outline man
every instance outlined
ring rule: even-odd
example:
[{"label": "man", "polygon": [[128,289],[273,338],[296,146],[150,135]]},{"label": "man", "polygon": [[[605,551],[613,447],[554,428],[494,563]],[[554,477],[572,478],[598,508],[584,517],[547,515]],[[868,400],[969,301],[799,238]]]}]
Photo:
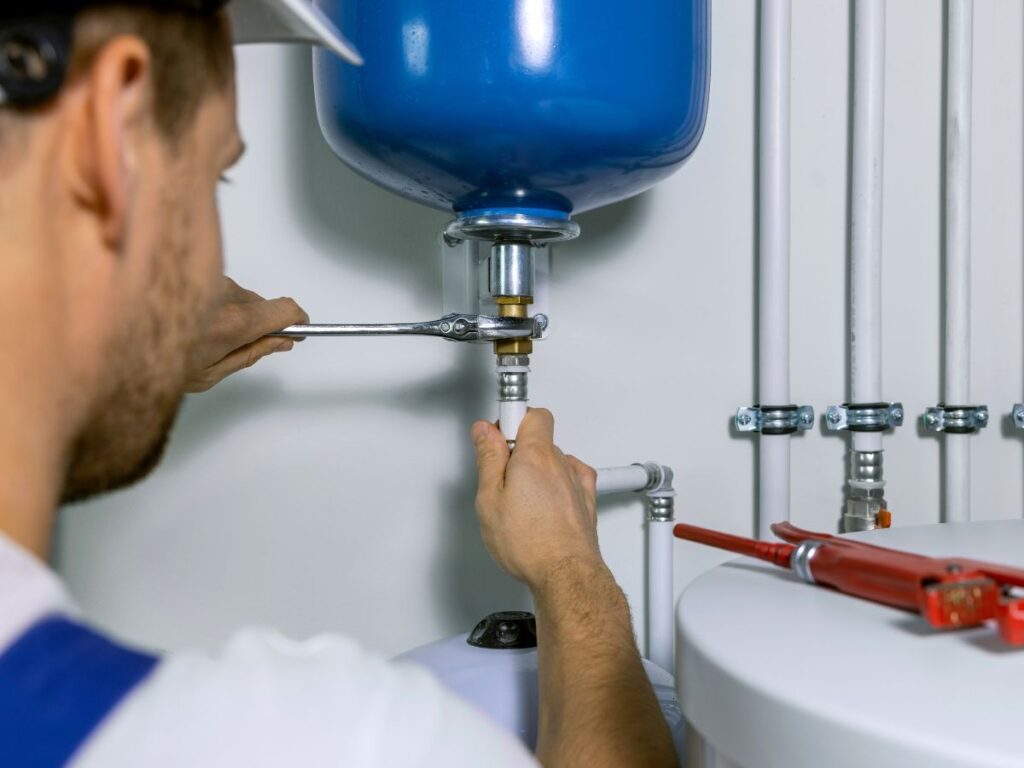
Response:
[{"label": "man", "polygon": [[[267,632],[242,632],[214,657],[189,652],[159,658],[123,647],[84,625],[46,561],[58,504],[114,489],[144,476],[157,463],[184,391],[200,391],[267,354],[292,346],[266,334],[307,318],[291,299],[266,301],[223,278],[216,189],[220,175],[243,153],[236,123],[231,24],[219,0],[160,0],[112,3],[34,0],[0,10],[0,203],[0,474],[0,766],[303,766],[515,766],[535,764],[522,747],[415,667],[390,664],[335,636],[297,644]],[[594,472],[554,447],[551,415],[535,410],[524,420],[514,457],[496,427],[481,421],[472,428],[479,461],[478,511],[486,544],[501,567],[530,586],[538,617],[541,705],[539,760],[543,765],[671,765],[672,742],[639,661],[625,600],[600,556],[596,536]],[[346,46],[300,0],[265,0],[264,14],[313,31],[341,53]]]}]

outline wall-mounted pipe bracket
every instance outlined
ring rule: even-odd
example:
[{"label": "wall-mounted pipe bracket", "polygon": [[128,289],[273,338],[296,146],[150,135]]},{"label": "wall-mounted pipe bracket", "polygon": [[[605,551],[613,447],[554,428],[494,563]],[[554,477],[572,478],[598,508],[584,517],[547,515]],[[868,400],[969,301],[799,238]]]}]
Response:
[{"label": "wall-mounted pipe bracket", "polygon": [[963,406],[940,404],[935,407],[927,408],[922,418],[925,429],[932,432],[955,434],[971,434],[987,426],[989,421],[989,412],[987,406],[981,405]]},{"label": "wall-mounted pipe bracket", "polygon": [[1014,426],[1018,429],[1024,429],[1024,403],[1018,403],[1013,406],[1011,414]]},{"label": "wall-mounted pipe bracket", "polygon": [[886,403],[846,404],[828,406],[825,417],[826,428],[830,431],[870,432],[880,432],[902,426],[905,412],[902,402]]},{"label": "wall-mounted pipe bracket", "polygon": [[786,435],[810,429],[814,425],[815,416],[813,407],[792,405],[776,406],[767,406],[755,405],[738,409],[735,418],[735,424],[738,431],[743,432],[759,433],[763,435]]}]

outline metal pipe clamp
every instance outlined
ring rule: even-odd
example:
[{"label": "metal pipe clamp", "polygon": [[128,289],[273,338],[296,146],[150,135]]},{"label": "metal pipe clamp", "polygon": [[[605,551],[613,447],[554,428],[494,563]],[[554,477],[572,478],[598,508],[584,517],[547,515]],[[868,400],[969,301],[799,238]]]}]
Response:
[{"label": "metal pipe clamp", "polygon": [[938,406],[926,409],[923,419],[924,426],[929,431],[940,433],[961,434],[968,434],[976,432],[988,425],[989,415],[987,405],[974,406],[947,405],[940,403]]},{"label": "metal pipe clamp", "polygon": [[735,425],[739,432],[754,432],[766,435],[785,435],[810,429],[813,425],[815,416],[813,407],[792,405],[776,406],[767,406],[756,405],[738,408],[735,418]]},{"label": "metal pipe clamp", "polygon": [[905,412],[902,402],[886,403],[846,404],[829,406],[824,417],[828,431],[879,432],[902,426]]}]

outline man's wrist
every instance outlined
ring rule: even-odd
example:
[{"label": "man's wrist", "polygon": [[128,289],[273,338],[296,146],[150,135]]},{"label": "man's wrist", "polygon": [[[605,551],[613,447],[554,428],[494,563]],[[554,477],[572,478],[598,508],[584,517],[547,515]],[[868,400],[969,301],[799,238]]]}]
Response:
[{"label": "man's wrist", "polygon": [[539,578],[527,583],[536,602],[547,602],[563,596],[577,595],[588,587],[605,589],[611,586],[618,590],[611,572],[599,555],[588,556],[572,555],[561,559],[551,565],[540,574]]}]

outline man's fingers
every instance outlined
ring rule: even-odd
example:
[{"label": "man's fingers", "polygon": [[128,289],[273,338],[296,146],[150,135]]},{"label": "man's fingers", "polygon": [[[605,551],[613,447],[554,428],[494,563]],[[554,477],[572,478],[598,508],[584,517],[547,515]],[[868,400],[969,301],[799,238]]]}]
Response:
[{"label": "man's fingers", "polygon": [[219,335],[230,348],[238,348],[291,325],[308,323],[309,317],[292,298],[280,298],[266,301],[238,302],[225,309],[225,319]]},{"label": "man's fingers", "polygon": [[478,421],[472,427],[472,438],[477,456],[477,464],[479,476],[479,494],[485,496],[498,491],[503,487],[505,471],[510,455],[507,443],[499,430],[492,424],[482,421]]},{"label": "man's fingers", "polygon": [[308,315],[292,298],[278,298],[259,305],[260,313],[257,324],[261,336],[278,331],[290,325],[299,324],[306,324],[310,321]]},{"label": "man's fingers", "polygon": [[223,292],[223,303],[243,303],[263,301],[266,300],[262,296],[237,284],[234,280],[229,277],[225,276],[225,288]]},{"label": "man's fingers", "polygon": [[189,382],[186,389],[190,392],[201,392],[209,389],[225,378],[235,373],[251,366],[261,359],[273,353],[289,351],[294,345],[292,340],[287,338],[265,337],[236,350],[217,363],[203,372],[197,381]]},{"label": "man's fingers", "polygon": [[596,496],[596,490],[597,472],[591,467],[572,455],[567,455],[566,460],[584,489]]},{"label": "man's fingers", "polygon": [[530,408],[519,428],[516,440],[517,447],[529,444],[552,445],[554,433],[554,418],[550,411],[542,408]]},{"label": "man's fingers", "polygon": [[[291,325],[302,324],[308,324],[310,320],[309,316],[296,301],[290,298],[281,298],[266,303],[274,316],[272,320],[268,319],[268,325],[272,327],[266,333],[273,333]],[[293,341],[303,341],[305,337],[300,338],[293,338]]]},{"label": "man's fingers", "polygon": [[568,464],[580,483],[583,493],[589,508],[594,516],[594,521],[596,524],[596,501],[597,495],[596,491],[597,473],[593,468],[573,456],[569,454],[566,458]]}]

